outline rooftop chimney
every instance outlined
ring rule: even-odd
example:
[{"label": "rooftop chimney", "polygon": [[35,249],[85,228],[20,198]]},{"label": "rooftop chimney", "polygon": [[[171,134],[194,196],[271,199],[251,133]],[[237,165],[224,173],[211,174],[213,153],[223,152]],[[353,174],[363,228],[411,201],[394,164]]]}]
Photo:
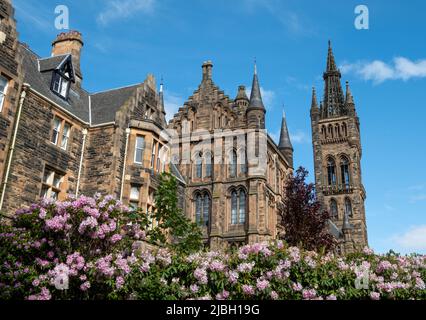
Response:
[{"label": "rooftop chimney", "polygon": [[211,60],[204,62],[202,66],[203,74],[203,81],[207,80],[211,80],[212,78],[212,71],[213,65]]},{"label": "rooftop chimney", "polygon": [[83,78],[81,72],[80,63],[81,51],[84,44],[82,38],[82,34],[77,31],[71,31],[59,34],[52,44],[52,56],[55,56],[67,54],[72,54],[72,60],[75,71],[76,83],[80,85]]}]

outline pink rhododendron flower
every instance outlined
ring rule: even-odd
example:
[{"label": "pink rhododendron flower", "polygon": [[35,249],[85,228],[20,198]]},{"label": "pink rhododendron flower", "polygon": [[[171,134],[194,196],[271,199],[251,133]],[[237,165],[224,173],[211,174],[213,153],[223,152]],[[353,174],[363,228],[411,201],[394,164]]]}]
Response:
[{"label": "pink rhododendron flower", "polygon": [[250,285],[243,285],[242,287],[244,294],[249,295],[254,295],[254,288]]}]

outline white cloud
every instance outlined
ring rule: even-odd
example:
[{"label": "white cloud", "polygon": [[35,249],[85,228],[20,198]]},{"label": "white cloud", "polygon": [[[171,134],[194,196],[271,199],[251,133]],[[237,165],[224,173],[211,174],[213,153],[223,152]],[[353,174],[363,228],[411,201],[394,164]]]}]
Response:
[{"label": "white cloud", "polygon": [[426,201],[426,194],[417,194],[419,195],[415,195],[410,198],[410,202],[413,203],[422,201]]},{"label": "white cloud", "polygon": [[422,78],[426,77],[426,59],[414,61],[404,57],[397,57],[393,59],[392,63],[386,63],[380,60],[376,60],[369,62],[357,62],[352,64],[348,63],[343,64],[340,68],[343,73],[353,73],[367,81],[373,81],[373,83],[378,84],[388,80],[401,80],[406,81],[415,78]]},{"label": "white cloud", "polygon": [[393,237],[393,241],[400,246],[408,250],[417,251],[422,250],[426,250],[426,225],[421,225],[413,227],[409,230],[403,234]]},{"label": "white cloud", "polygon": [[166,115],[166,119],[167,121],[171,120],[178,111],[181,106],[183,105],[184,101],[184,99],[180,96],[176,94],[169,92],[166,90],[164,93],[164,100]]},{"label": "white cloud", "polygon": [[151,14],[154,10],[155,0],[109,0],[106,5],[103,11],[98,14],[97,21],[99,24],[104,26],[108,24],[112,21],[117,20],[128,18],[138,13]]}]

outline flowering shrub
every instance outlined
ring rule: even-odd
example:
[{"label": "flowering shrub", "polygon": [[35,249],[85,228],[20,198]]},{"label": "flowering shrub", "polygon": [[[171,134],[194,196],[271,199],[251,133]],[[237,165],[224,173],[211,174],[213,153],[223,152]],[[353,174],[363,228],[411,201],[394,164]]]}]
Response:
[{"label": "flowering shrub", "polygon": [[92,198],[82,197],[65,202],[53,202],[46,200],[18,212],[10,227],[2,226],[0,233],[0,299],[143,299],[147,300],[160,299],[304,299],[308,300],[317,299],[333,300],[340,299],[426,299],[426,256],[417,255],[401,256],[391,253],[384,255],[376,255],[369,249],[343,257],[337,256],[332,253],[322,254],[288,246],[280,241],[274,243],[248,245],[231,252],[200,252],[188,255],[171,251],[167,248],[157,247],[150,250],[141,248],[140,243],[146,236],[146,224],[111,197],[96,196]]},{"label": "flowering shrub", "polygon": [[1,225],[0,244],[0,299],[60,299],[113,298],[116,289],[124,284],[124,279],[130,271],[129,265],[135,262],[132,256],[132,245],[136,242],[145,239],[144,222],[130,213],[128,208],[110,196],[104,197],[97,195],[93,198],[83,196],[63,202],[45,199],[29,208],[19,210],[13,218],[11,226]]}]

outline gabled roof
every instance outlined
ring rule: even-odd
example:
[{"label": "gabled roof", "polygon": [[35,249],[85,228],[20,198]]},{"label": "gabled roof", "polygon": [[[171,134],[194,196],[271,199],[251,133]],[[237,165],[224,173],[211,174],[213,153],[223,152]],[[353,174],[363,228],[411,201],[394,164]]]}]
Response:
[{"label": "gabled roof", "polygon": [[130,86],[106,91],[93,94],[90,97],[90,105],[92,116],[92,125],[113,122],[115,119],[115,114],[130,98],[136,94],[136,91],[140,84]]},{"label": "gabled roof", "polygon": [[58,69],[59,69],[62,64],[68,59],[70,58],[70,54],[65,54],[67,55],[63,55],[51,57],[43,59],[38,59],[39,63],[39,71],[42,72]]}]

